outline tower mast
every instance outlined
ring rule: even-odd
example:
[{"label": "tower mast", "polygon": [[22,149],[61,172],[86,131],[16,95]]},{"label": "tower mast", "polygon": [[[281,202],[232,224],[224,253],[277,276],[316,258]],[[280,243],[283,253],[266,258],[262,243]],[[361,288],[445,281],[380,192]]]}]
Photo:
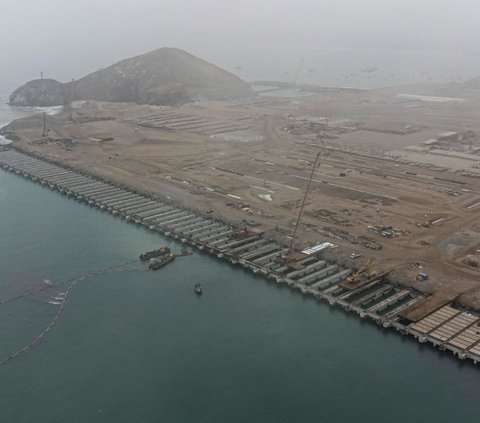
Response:
[{"label": "tower mast", "polygon": [[45,137],[47,135],[46,132],[46,114],[47,113],[43,112],[43,126],[42,137]]}]

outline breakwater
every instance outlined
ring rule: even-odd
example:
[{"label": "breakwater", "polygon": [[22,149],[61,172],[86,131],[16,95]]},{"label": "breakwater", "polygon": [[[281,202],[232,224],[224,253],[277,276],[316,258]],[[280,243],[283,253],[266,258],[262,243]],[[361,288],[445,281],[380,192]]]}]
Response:
[{"label": "breakwater", "polygon": [[179,240],[234,264],[238,264],[256,273],[299,290],[306,295],[310,295],[356,313],[361,317],[374,321],[383,326],[393,328],[403,334],[413,335],[419,342],[428,342],[443,350],[449,350],[462,359],[469,358],[476,363],[480,361],[480,318],[472,313],[458,309],[451,304],[454,298],[448,298],[423,307],[423,311],[410,321],[404,317],[407,311],[422,304],[426,299],[417,292],[387,283],[380,276],[355,289],[348,289],[342,283],[351,271],[322,259],[321,254],[305,254],[297,252],[288,259],[288,251],[277,243],[266,238],[262,234],[233,228],[220,221],[201,216],[189,210],[176,207],[143,194],[133,192],[98,179],[17,151],[11,148],[0,149],[0,167],[78,200]]}]

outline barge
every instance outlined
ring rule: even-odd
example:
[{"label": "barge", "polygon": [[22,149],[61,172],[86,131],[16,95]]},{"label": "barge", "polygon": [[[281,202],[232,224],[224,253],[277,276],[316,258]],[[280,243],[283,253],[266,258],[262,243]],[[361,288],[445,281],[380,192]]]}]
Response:
[{"label": "barge", "polygon": [[143,253],[139,256],[140,261],[145,261],[170,253],[170,249],[167,247],[161,247],[161,248]]},{"label": "barge", "polygon": [[163,258],[159,260],[157,260],[149,264],[148,268],[151,270],[157,270],[161,268],[174,261],[175,259],[175,255],[173,254],[169,254]]}]

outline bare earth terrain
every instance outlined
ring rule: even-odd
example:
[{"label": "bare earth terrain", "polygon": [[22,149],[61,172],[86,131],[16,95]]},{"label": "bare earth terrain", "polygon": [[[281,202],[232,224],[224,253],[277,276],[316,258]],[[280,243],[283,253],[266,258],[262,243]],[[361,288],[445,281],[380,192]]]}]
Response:
[{"label": "bare earth terrain", "polygon": [[[338,245],[323,254],[355,269],[370,258],[380,273],[389,271],[393,281],[427,292],[450,288],[463,293],[460,299],[465,305],[480,308],[480,114],[480,100],[406,95],[399,89],[373,91],[323,89],[313,95],[290,98],[261,97],[256,101],[236,104],[213,102],[187,104],[179,108],[134,105],[128,103],[78,102],[58,115],[47,117],[48,134],[42,138],[42,118],[37,116],[14,122],[7,129],[20,138],[14,143],[19,147],[141,191],[159,194],[170,201],[233,223],[264,229],[272,237],[285,243],[290,241],[309,174],[317,152],[321,153],[314,175],[295,245],[299,250],[326,241]],[[429,274],[429,281],[416,281],[419,272]]]}]

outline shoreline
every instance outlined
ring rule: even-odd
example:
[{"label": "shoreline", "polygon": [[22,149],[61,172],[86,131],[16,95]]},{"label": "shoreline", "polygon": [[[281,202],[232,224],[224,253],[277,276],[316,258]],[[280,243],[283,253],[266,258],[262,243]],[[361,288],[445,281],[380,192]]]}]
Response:
[{"label": "shoreline", "polygon": [[[324,259],[321,255],[296,253],[295,261],[278,263],[277,258],[288,255],[285,247],[265,237],[263,233],[233,227],[215,218],[203,216],[198,212],[176,205],[171,200],[165,201],[158,195],[133,189],[127,186],[115,184],[107,180],[50,159],[28,152],[16,145],[0,147],[0,166],[4,169],[41,184],[66,195],[159,233],[178,240],[233,264],[239,264],[250,271],[280,284],[284,284],[310,296],[356,314],[385,328],[391,327],[402,334],[412,336],[421,343],[428,342],[440,350],[449,350],[460,359],[470,359],[476,364],[480,362],[480,338],[465,350],[449,342],[480,322],[478,315],[463,311],[460,307],[447,305],[451,300],[422,317],[423,320],[447,307],[454,310],[453,320],[470,316],[473,321],[452,337],[443,341],[435,336],[435,330],[422,333],[416,322],[408,324],[399,317],[400,312],[422,301],[425,297],[419,292],[411,288],[404,288],[387,283],[384,277],[376,277],[350,291],[345,291],[340,284],[352,272]],[[135,200],[139,206],[149,204],[150,209],[134,213]],[[74,186],[95,186],[97,190],[83,192]],[[383,307],[390,312],[384,315],[380,314]],[[443,323],[447,324],[453,317],[449,317]],[[49,179],[49,175],[59,175]],[[159,216],[155,221],[151,217]]]}]

